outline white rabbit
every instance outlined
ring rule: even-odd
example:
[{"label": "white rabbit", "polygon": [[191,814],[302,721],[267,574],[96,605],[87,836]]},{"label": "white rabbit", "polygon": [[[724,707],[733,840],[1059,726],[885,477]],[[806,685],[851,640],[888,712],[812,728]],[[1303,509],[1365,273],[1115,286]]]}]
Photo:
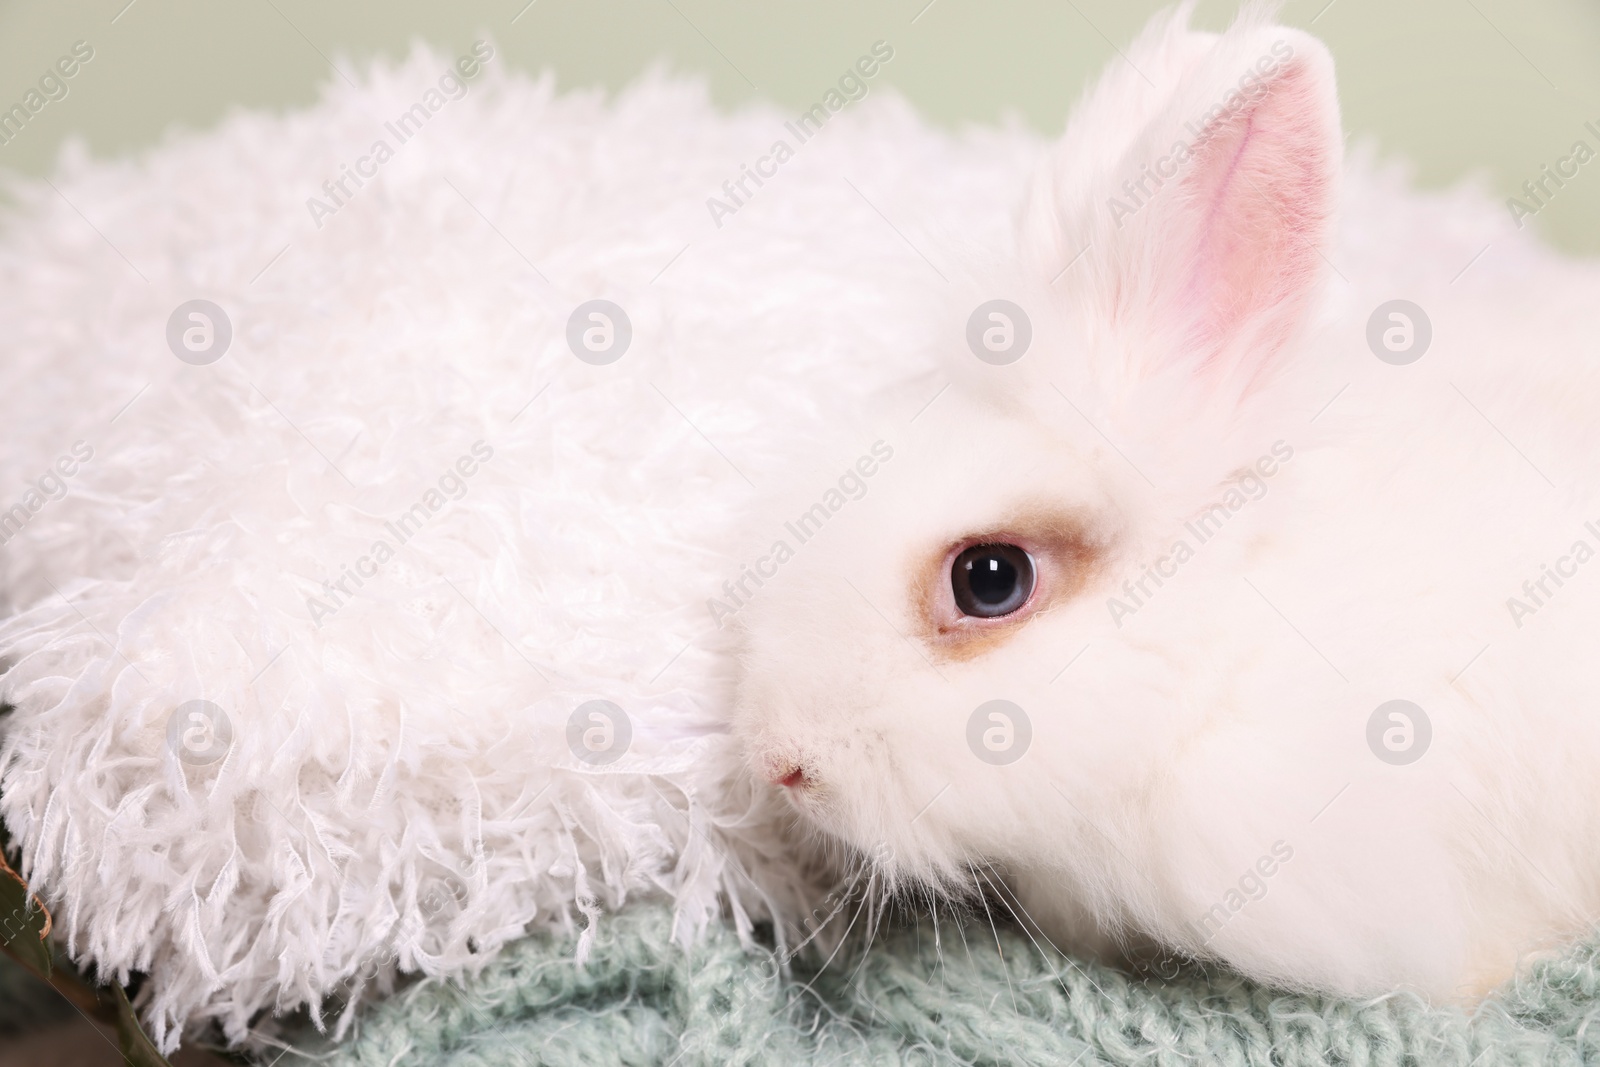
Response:
[{"label": "white rabbit", "polygon": [[[581,925],[648,892],[672,898],[685,941],[725,909],[740,928],[797,908],[810,840],[784,841],[786,803],[909,878],[961,890],[1002,871],[1049,932],[1092,950],[1148,938],[1285,982],[1331,989],[1481,990],[1508,972],[1520,950],[1575,931],[1595,915],[1582,656],[1594,625],[1589,449],[1592,271],[1545,253],[1480,195],[1422,196],[1357,165],[1339,186],[1339,139],[1327,56],[1312,39],[1250,18],[1221,39],[1187,32],[1182,14],[1158,25],[1094,94],[1054,152],[1021,129],[939,132],[883,87],[821,109],[827,128],[801,140],[773,105],[719,114],[699,88],[653,76],[612,100],[514,76],[497,59],[370,177],[374,139],[472,63],[424,51],[281,117],[246,113],[123,161],[67,152],[51,184],[18,181],[0,244],[0,485],[0,807],[23,874],[53,908],[63,947],[104,976],[146,972],[139,1011],[163,1049],[211,1022],[243,1042],[271,1011],[361,997],[399,972],[459,975],[524,931]],[[1039,568],[1030,601],[996,622],[958,616],[946,585],[951,550],[977,538],[1017,544]],[[612,363],[584,359],[569,330],[595,298],[625,309],[632,340]],[[593,699],[616,702],[631,725],[613,763],[591,764],[574,738]],[[186,359],[185,308],[199,298],[232,319],[211,363]],[[797,495],[750,553],[738,551],[754,494],[787,482]],[[232,739],[191,749],[180,711],[197,699],[224,711]],[[820,486],[785,471],[793,454],[848,452]],[[432,518],[392,559],[375,548],[422,505]],[[1392,698],[1423,708],[1408,720],[1369,719]],[[753,791],[744,764],[791,786]],[[999,698],[1025,709],[996,720],[978,706]]]},{"label": "white rabbit", "polygon": [[1476,195],[1422,196],[1356,166],[1346,178],[1331,56],[1316,39],[1249,15],[1223,36],[1188,31],[1183,12],[1154,26],[1085,99],[1020,211],[1016,247],[904,315],[905,344],[940,360],[952,387],[885,430],[860,499],[825,508],[743,611],[737,730],[753,770],[781,787],[806,825],[872,855],[889,882],[961,893],[992,888],[1062,946],[1109,956],[1149,942],[1289,987],[1354,995],[1406,987],[1440,999],[1473,999],[1505,980],[1524,957],[1584,931],[1600,914],[1600,682],[1592,665],[1600,622],[1600,521],[1596,268],[1543,251]]}]

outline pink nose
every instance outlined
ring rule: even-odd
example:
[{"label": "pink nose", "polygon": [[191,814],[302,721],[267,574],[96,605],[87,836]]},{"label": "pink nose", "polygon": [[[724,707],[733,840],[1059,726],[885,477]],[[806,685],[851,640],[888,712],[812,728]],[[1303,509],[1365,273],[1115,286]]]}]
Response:
[{"label": "pink nose", "polygon": [[807,777],[802,767],[790,760],[778,760],[768,765],[767,776],[774,785],[790,788],[802,788],[809,784]]}]

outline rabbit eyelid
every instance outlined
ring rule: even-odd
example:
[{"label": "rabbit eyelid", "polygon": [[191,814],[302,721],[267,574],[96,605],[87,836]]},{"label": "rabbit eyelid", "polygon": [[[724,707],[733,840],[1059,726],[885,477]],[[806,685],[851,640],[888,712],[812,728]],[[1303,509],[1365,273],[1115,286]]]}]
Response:
[{"label": "rabbit eyelid", "polygon": [[[917,635],[939,660],[960,662],[970,660],[1004,643],[1040,613],[1079,595],[1102,565],[1107,553],[1106,539],[1096,535],[1089,515],[1057,508],[1029,508],[1004,521],[979,528],[930,549],[916,564],[910,591]],[[957,605],[951,575],[955,559],[970,548],[987,545],[1013,546],[1025,552],[1033,564],[1032,591],[1020,608],[997,618],[981,618],[964,614]]]}]

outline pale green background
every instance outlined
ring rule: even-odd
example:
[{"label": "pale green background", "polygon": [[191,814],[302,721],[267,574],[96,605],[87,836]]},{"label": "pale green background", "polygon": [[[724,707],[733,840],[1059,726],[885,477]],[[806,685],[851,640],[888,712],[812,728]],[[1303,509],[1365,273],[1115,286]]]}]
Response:
[{"label": "pale green background", "polygon": [[[492,34],[508,64],[530,70],[554,68],[562,85],[623,85],[656,58],[707,77],[717,100],[731,105],[759,93],[795,109],[811,104],[874,39],[889,40],[896,54],[874,85],[894,84],[929,115],[944,123],[989,122],[1012,110],[1040,130],[1055,132],[1089,76],[1111,61],[1160,3],[1105,0],[933,0],[813,0],[474,0],[451,3],[279,0],[101,0],[0,0],[0,108],[13,103],[75,39],[88,39],[98,55],[72,83],[68,99],[48,106],[0,155],[0,166],[46,174],[63,138],[81,134],[97,154],[138,151],[174,125],[204,129],[234,107],[287,109],[313,101],[321,83],[376,53],[399,55],[417,37],[460,51],[478,35]],[[1384,153],[1413,159],[1422,182],[1437,186],[1480,172],[1506,197],[1583,137],[1600,148],[1582,124],[1600,120],[1600,2],[1589,0],[1289,0],[1280,17],[1323,36],[1338,59],[1347,128],[1354,136],[1375,136]],[[1584,168],[1531,223],[1565,248],[1600,253],[1600,164],[1599,159]],[[1235,2],[1202,2],[1196,22],[1218,28],[1234,14]]]}]

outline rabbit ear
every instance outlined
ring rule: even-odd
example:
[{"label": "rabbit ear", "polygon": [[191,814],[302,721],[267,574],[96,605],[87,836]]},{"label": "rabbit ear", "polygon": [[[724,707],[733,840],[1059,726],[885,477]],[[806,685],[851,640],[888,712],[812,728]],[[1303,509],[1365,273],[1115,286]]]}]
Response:
[{"label": "rabbit ear", "polygon": [[[1177,369],[1227,383],[1242,394],[1264,377],[1305,317],[1321,275],[1343,150],[1331,58],[1319,41],[1295,30],[1244,22],[1220,37],[1189,32],[1183,25],[1185,11],[1151,29],[1129,56],[1134,69],[1114,72],[1087,101],[1064,139],[1046,190],[1052,215],[1031,222],[1055,230],[1045,237],[1059,263],[1082,251],[1066,286],[1081,309],[1119,334],[1136,378]],[[1118,122],[1136,133],[1111,134]]]}]

